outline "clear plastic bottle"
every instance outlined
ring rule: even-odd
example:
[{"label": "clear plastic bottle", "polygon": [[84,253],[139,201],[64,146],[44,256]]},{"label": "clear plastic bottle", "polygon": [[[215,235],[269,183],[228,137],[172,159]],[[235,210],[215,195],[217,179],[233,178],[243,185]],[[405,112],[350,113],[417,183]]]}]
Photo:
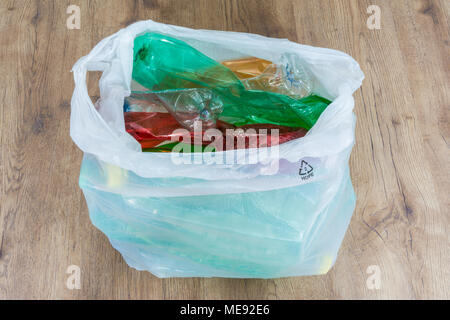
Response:
[{"label": "clear plastic bottle", "polygon": [[270,65],[259,75],[252,78],[242,79],[242,82],[247,90],[259,90],[273,92],[289,96],[295,99],[299,99],[307,96],[312,93],[312,85],[311,78],[303,66],[298,55],[287,53],[282,55],[279,63]]}]

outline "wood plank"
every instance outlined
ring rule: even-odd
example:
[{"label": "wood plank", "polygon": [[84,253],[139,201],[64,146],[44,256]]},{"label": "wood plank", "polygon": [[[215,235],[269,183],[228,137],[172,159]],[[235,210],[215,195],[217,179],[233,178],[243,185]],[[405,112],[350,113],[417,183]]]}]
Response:
[{"label": "wood plank", "polygon": [[[444,0],[402,1],[289,0],[271,1],[243,0],[195,0],[77,1],[81,9],[81,30],[66,29],[67,9],[71,1],[8,0],[0,3],[0,99],[3,105],[0,114],[0,299],[312,299],[416,299],[449,299],[449,197],[450,177],[449,146],[450,136],[449,113],[450,89],[449,21],[450,3]],[[249,279],[158,279],[149,273],[137,271],[127,266],[118,252],[113,249],[104,235],[91,224],[83,195],[77,184],[82,154],[71,140],[69,134],[70,101],[73,90],[71,68],[75,62],[103,38],[136,21],[146,19],[195,28],[257,33],[267,36],[286,38],[305,44],[341,50],[351,55],[359,62],[366,77],[362,87],[355,95],[355,112],[357,116],[356,143],[350,160],[352,180],[359,200],[335,266],[327,275],[269,280]],[[81,290],[67,290],[66,271],[69,265],[81,266]],[[381,7],[381,30],[367,29],[367,7],[373,3]],[[382,277],[380,290],[371,290],[366,286],[367,268],[372,265],[379,266]],[[97,82],[99,74],[89,74],[88,81],[90,96],[99,97]]]}]

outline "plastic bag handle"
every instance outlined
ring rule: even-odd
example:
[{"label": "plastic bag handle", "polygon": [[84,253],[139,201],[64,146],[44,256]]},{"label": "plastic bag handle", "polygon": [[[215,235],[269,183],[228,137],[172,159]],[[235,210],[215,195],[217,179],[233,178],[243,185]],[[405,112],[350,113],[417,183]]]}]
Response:
[{"label": "plastic bag handle", "polygon": [[76,62],[72,69],[75,85],[71,103],[71,117],[70,134],[75,143],[85,152],[97,154],[98,150],[92,150],[92,143],[88,143],[89,140],[95,140],[108,141],[105,139],[112,139],[109,141],[117,141],[117,135],[98,112],[89,96],[86,80],[87,71],[99,71],[103,72],[108,70],[111,60],[116,54],[115,46],[116,46],[114,39],[119,35],[118,33],[104,39],[97,44],[88,55],[81,58]]},{"label": "plastic bag handle", "polygon": [[88,55],[81,58],[76,62],[72,69],[74,76],[75,87],[74,90],[74,96],[76,95],[79,97],[83,96],[91,102],[87,105],[95,110],[93,103],[89,97],[86,81],[86,77],[87,71],[99,71],[104,72],[109,65],[107,57],[114,53],[113,41],[116,36],[115,34],[104,39],[97,44],[91,51]]}]

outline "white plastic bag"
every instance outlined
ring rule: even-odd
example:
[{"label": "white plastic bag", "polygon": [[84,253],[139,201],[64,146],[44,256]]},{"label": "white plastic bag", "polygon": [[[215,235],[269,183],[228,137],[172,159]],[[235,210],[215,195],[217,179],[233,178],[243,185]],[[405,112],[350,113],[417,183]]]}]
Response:
[{"label": "white plastic bag", "polygon": [[[113,246],[121,252],[129,265],[140,270],[147,270],[160,277],[185,276],[259,277],[264,278],[325,273],[332,266],[354,208],[355,198],[349,175],[348,160],[354,141],[355,118],[352,111],[354,104],[352,94],[361,84],[363,75],[357,63],[350,56],[338,51],[301,45],[282,39],[274,39],[251,34],[205,30],[196,30],[142,20],[101,41],[88,55],[80,59],[73,67],[75,86],[72,102],[70,130],[72,139],[85,153],[80,178],[80,185],[85,195],[93,223],[108,236]],[[257,155],[257,163],[238,162],[243,157],[250,158],[258,149],[233,150],[218,154],[235,158],[234,164],[200,163],[181,164],[173,161],[171,153],[143,153],[138,142],[125,131],[123,111],[124,97],[130,94],[132,85],[133,43],[135,36],[145,32],[158,32],[184,41],[217,61],[254,55],[272,62],[285,52],[297,54],[314,80],[314,92],[333,101],[305,137],[287,142]],[[97,111],[88,95],[86,84],[86,71],[104,71],[99,83],[101,97]]]}]

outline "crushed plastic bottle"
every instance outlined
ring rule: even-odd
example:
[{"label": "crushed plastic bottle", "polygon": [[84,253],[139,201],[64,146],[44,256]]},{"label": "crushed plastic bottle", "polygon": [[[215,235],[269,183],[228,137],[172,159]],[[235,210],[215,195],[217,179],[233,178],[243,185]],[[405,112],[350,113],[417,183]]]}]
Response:
[{"label": "crushed plastic bottle", "polygon": [[229,68],[242,82],[246,89],[251,90],[257,90],[274,92],[287,95],[293,98],[298,99],[310,95],[313,89],[312,84],[311,77],[305,69],[299,57],[291,53],[286,53],[281,56],[279,63],[273,63],[269,61],[255,57],[251,57],[232,60],[221,61],[221,63]]},{"label": "crushed plastic bottle", "polygon": [[269,65],[261,74],[251,78],[242,79],[242,82],[247,90],[259,90],[268,91],[290,96],[295,99],[299,99],[307,96],[312,93],[312,84],[310,75],[307,73],[297,55],[286,53],[281,56],[280,63]]},{"label": "crushed plastic bottle", "polygon": [[209,89],[203,88],[195,88],[193,89],[171,90],[152,92],[132,92],[130,96],[125,98],[124,111],[147,112],[170,112],[180,125],[193,132],[194,128],[194,123],[201,120],[203,128],[207,129],[215,127],[216,121],[223,109],[223,104],[220,98],[214,92]]},{"label": "crushed plastic bottle", "polygon": [[248,57],[244,58],[229,60],[222,61],[221,64],[229,68],[240,80],[244,79],[253,78],[259,76],[273,63],[270,61],[255,57]]},{"label": "crushed plastic bottle", "polygon": [[156,33],[146,33],[146,34],[136,37],[134,41],[134,56],[132,78],[141,85],[153,91],[173,89],[190,88],[198,88],[203,87],[207,88],[237,86],[243,87],[239,80],[231,70],[205,55],[199,51],[180,40]]},{"label": "crushed plastic bottle", "polygon": [[300,127],[310,130],[321,114],[331,102],[325,98],[315,95],[311,95],[298,100],[282,94],[252,90],[244,90],[239,97],[233,96],[228,97],[231,101],[224,106],[224,110],[218,119],[237,126],[252,124],[267,123],[291,127]]},{"label": "crushed plastic bottle", "polygon": [[218,119],[237,126],[249,124],[267,123],[291,127],[301,127],[309,130],[314,124],[322,112],[331,102],[324,98],[312,95],[297,100],[287,95],[278,93],[258,90],[248,90],[231,70],[203,54],[182,41],[166,36],[154,33],[147,33],[135,38],[134,49],[133,79],[143,86],[157,93],[161,91],[197,88],[209,88],[213,94],[220,98],[223,104],[223,110]]},{"label": "crushed plastic bottle", "polygon": [[167,91],[155,93],[167,109],[181,125],[191,131],[194,131],[194,123],[198,121],[202,121],[202,127],[206,129],[215,127],[217,119],[223,110],[223,104],[221,100],[212,90],[204,88],[198,89],[170,90]]},{"label": "crushed plastic bottle", "polygon": [[152,93],[132,92],[130,96],[124,98],[124,112],[157,112],[166,113],[169,111],[165,107],[161,100],[160,100],[156,94]]}]

